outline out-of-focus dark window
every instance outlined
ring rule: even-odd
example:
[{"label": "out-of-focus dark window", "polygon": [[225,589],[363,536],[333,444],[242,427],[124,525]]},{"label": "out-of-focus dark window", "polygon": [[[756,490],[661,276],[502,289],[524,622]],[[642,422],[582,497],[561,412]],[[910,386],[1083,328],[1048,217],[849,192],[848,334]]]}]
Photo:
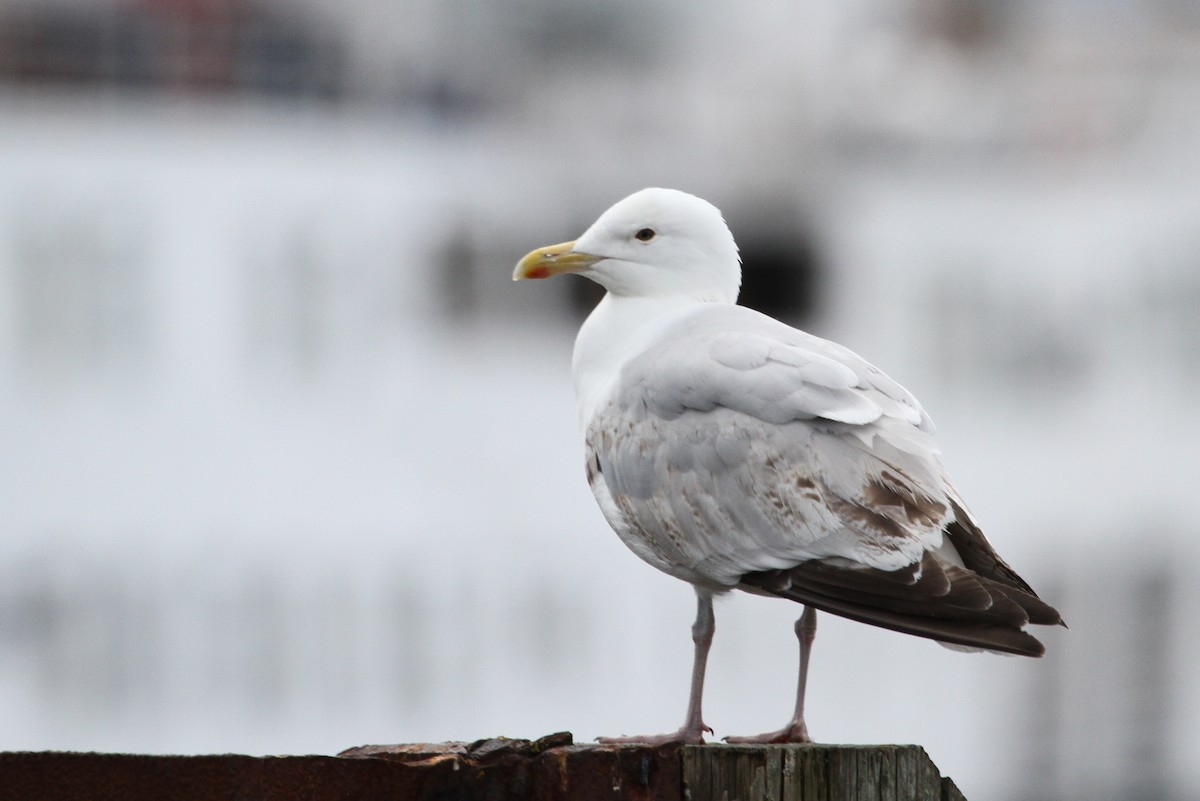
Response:
[{"label": "out-of-focus dark window", "polygon": [[252,3],[231,0],[224,2],[162,3],[91,7],[36,6],[0,10],[0,83],[23,85],[106,85],[180,92],[233,91],[301,97],[335,98],[345,90],[342,45],[303,16],[285,16]]}]

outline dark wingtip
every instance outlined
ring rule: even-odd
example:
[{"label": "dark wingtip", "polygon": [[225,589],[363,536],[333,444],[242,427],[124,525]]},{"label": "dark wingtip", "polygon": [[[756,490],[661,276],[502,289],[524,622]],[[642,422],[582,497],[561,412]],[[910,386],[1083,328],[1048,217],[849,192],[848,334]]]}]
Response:
[{"label": "dark wingtip", "polygon": [[[1065,625],[1057,611],[1030,592],[979,575],[962,568],[941,566],[929,555],[927,567],[915,582],[905,582],[913,568],[889,572],[866,568],[848,569],[830,563],[806,562],[789,569],[743,575],[742,585],[769,592],[849,619],[953,645],[1032,657],[1044,657],[1046,646],[1023,628],[1026,624]],[[929,587],[943,592],[927,593]]]}]

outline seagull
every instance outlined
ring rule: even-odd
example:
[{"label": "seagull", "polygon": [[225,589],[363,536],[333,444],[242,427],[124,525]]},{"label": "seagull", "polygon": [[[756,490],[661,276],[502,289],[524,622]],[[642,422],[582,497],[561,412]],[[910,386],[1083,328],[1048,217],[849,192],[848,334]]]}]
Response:
[{"label": "seagull", "polygon": [[792,718],[782,729],[755,736],[725,738],[732,743],[812,742],[804,718],[806,680],[818,610],[960,648],[1041,657],[1045,647],[1024,629],[1027,624],[1062,625],[1062,619],[993,549],[941,465],[932,420],[909,392],[852,351],[736,304],[742,276],[738,248],[719,210],[705,200],[677,190],[648,187],[609,207],[577,240],[534,250],[517,263],[513,280],[546,278],[570,272],[591,279],[608,291],[577,333],[572,368],[589,485],[604,516],[625,545],[648,564],[693,586],[697,599],[691,688],[685,722],[675,733],[600,739],[604,742],[703,743],[706,731],[701,705],[707,659],[715,628],[713,597],[736,589],[800,603],[803,608],[794,628],[800,651],[797,697]]}]

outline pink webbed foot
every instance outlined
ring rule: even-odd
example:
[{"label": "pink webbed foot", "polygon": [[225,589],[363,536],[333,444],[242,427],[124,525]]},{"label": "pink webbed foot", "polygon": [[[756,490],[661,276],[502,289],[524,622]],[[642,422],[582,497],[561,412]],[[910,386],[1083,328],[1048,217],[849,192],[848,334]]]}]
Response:
[{"label": "pink webbed foot", "polygon": [[684,727],[675,732],[655,735],[608,737],[600,737],[596,740],[603,744],[636,744],[655,745],[678,744],[704,744],[704,732],[712,733],[712,729],[702,724],[698,727]]},{"label": "pink webbed foot", "polygon": [[805,725],[802,721],[798,723],[793,723],[779,730],[753,736],[730,736],[723,739],[727,742],[733,744],[775,744],[798,743],[814,743],[813,739],[809,735]]}]

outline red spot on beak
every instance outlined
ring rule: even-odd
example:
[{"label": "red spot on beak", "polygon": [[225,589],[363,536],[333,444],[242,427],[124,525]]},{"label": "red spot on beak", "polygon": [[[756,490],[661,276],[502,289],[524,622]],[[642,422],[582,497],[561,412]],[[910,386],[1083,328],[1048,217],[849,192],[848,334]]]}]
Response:
[{"label": "red spot on beak", "polygon": [[548,267],[542,266],[538,266],[527,271],[526,276],[532,279],[543,279],[550,276],[550,271]]}]

